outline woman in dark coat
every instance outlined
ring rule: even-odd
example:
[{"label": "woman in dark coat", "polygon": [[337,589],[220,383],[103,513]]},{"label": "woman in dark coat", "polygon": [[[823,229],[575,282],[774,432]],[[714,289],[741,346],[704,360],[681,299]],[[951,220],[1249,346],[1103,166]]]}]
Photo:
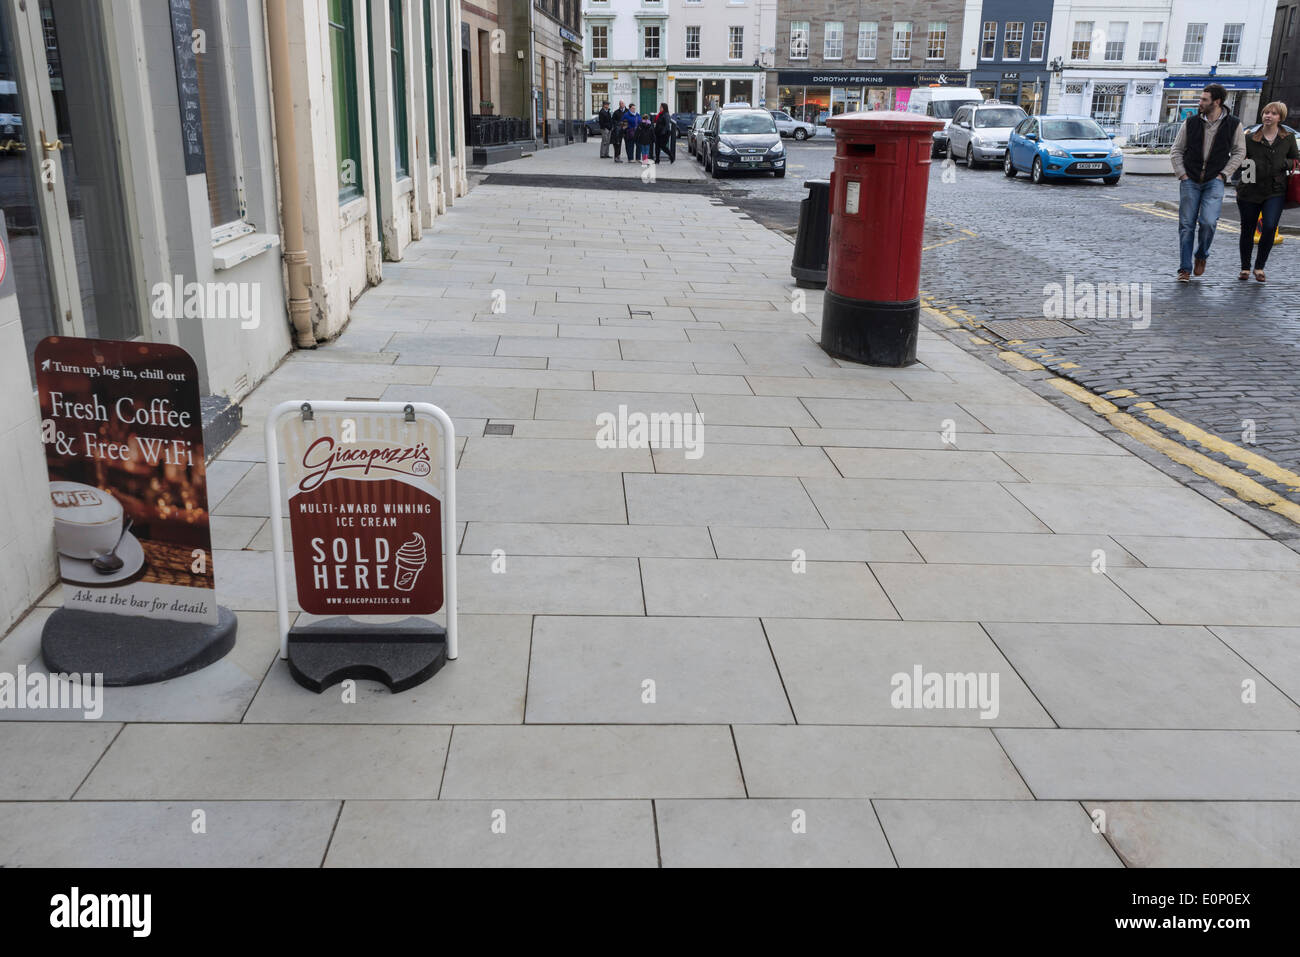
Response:
[{"label": "woman in dark coat", "polygon": [[1254,276],[1257,281],[1266,282],[1265,268],[1284,206],[1287,189],[1287,172],[1300,157],[1295,136],[1281,126],[1287,115],[1287,107],[1280,101],[1265,105],[1261,114],[1262,124],[1255,133],[1246,137],[1247,155],[1241,182],[1236,192],[1241,228],[1239,245],[1241,261],[1240,281],[1250,277],[1254,224],[1261,219],[1258,249],[1255,255]]},{"label": "woman in dark coat", "polygon": [[661,103],[661,108],[654,121],[655,142],[654,147],[654,162],[658,163],[662,154],[668,154],[671,163],[675,161],[675,149],[673,142],[675,131],[675,125],[669,112],[667,103]]}]

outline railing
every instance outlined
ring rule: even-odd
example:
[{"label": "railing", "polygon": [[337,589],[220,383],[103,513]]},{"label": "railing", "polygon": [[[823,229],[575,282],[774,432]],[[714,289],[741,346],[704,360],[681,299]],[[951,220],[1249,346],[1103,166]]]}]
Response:
[{"label": "railing", "polygon": [[513,142],[532,139],[532,133],[526,118],[474,114],[469,117],[469,139],[471,147],[482,147],[504,145]]},{"label": "railing", "polygon": [[1181,124],[1176,122],[1162,123],[1107,123],[1097,120],[1106,132],[1115,134],[1115,144],[1132,149],[1146,149],[1167,150],[1171,148]]}]

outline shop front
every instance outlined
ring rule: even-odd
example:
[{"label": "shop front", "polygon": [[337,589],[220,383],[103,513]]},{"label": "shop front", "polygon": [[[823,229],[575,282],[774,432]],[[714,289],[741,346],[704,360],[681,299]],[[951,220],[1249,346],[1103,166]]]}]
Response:
[{"label": "shop front", "polygon": [[831,116],[862,111],[885,110],[905,110],[913,90],[918,87],[937,86],[963,87],[969,83],[969,74],[962,72],[939,73],[903,71],[866,72],[862,71],[838,72],[783,70],[777,72],[776,107],[803,121],[824,124]]},{"label": "shop front", "polygon": [[1204,75],[1200,76],[1180,75],[1167,77],[1164,82],[1161,116],[1162,122],[1178,122],[1196,112],[1201,91],[1210,83],[1218,83],[1226,89],[1228,94],[1225,106],[1233,114],[1247,123],[1256,123],[1264,77],[1227,77],[1219,75]]},{"label": "shop front", "polygon": [[1030,115],[1045,112],[1050,75],[1046,70],[996,71],[985,70],[973,72],[971,85],[979,90],[986,100],[995,100],[1020,106]]},{"label": "shop front", "polygon": [[1067,71],[1063,74],[1060,85],[1061,90],[1058,105],[1048,107],[1048,111],[1091,117],[1107,131],[1121,135],[1140,133],[1153,124],[1160,122],[1160,93],[1163,76],[1154,70],[1127,75],[1118,71]]},{"label": "shop front", "polygon": [[675,112],[692,113],[705,112],[729,102],[745,102],[757,107],[765,106],[764,85],[764,74],[750,70],[740,71],[717,70],[703,71],[688,68],[670,67],[667,79],[669,86],[669,102]]}]

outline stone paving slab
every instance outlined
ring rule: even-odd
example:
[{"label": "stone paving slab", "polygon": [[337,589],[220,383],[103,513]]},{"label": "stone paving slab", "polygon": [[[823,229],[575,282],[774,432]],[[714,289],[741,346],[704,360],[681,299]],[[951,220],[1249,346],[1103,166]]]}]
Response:
[{"label": "stone paving slab", "polygon": [[1149,801],[1145,802],[1084,802],[1091,816],[1103,811],[1106,838],[1127,867],[1177,867],[1200,868],[1235,867],[1300,867],[1300,803],[1288,802]]},{"label": "stone paving slab", "polygon": [[99,801],[0,803],[0,859],[6,866],[86,868],[183,867],[320,867],[341,809],[338,801],[204,801],[197,802]]},{"label": "stone paving slab", "polygon": [[747,800],[660,800],[655,807],[662,860],[664,867],[895,867],[894,858],[869,800],[773,800],[751,799]]},{"label": "stone paving slab", "polygon": [[535,800],[351,801],[345,803],[324,865],[328,867],[373,867],[378,859],[387,867],[657,867],[656,835],[653,809],[649,801],[594,800],[590,801]]}]

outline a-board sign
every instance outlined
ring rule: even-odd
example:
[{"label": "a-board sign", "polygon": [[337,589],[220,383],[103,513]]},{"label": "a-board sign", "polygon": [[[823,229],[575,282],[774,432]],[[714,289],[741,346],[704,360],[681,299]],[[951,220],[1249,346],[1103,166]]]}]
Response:
[{"label": "a-board sign", "polygon": [[444,604],[443,538],[442,437],[433,419],[359,410],[287,416],[280,425],[280,450],[284,458],[289,517],[298,600],[303,610],[315,615],[424,615],[436,613]]},{"label": "a-board sign", "polygon": [[169,0],[169,13],[181,125],[182,142],[186,176],[205,172],[206,165],[203,139],[198,60],[194,45],[193,19],[190,0]]},{"label": "a-board sign", "polygon": [[66,608],[158,619],[217,624],[218,612],[215,596],[198,379],[194,360],[180,347],[168,344],[49,336],[38,344],[34,358],[56,544]]}]

